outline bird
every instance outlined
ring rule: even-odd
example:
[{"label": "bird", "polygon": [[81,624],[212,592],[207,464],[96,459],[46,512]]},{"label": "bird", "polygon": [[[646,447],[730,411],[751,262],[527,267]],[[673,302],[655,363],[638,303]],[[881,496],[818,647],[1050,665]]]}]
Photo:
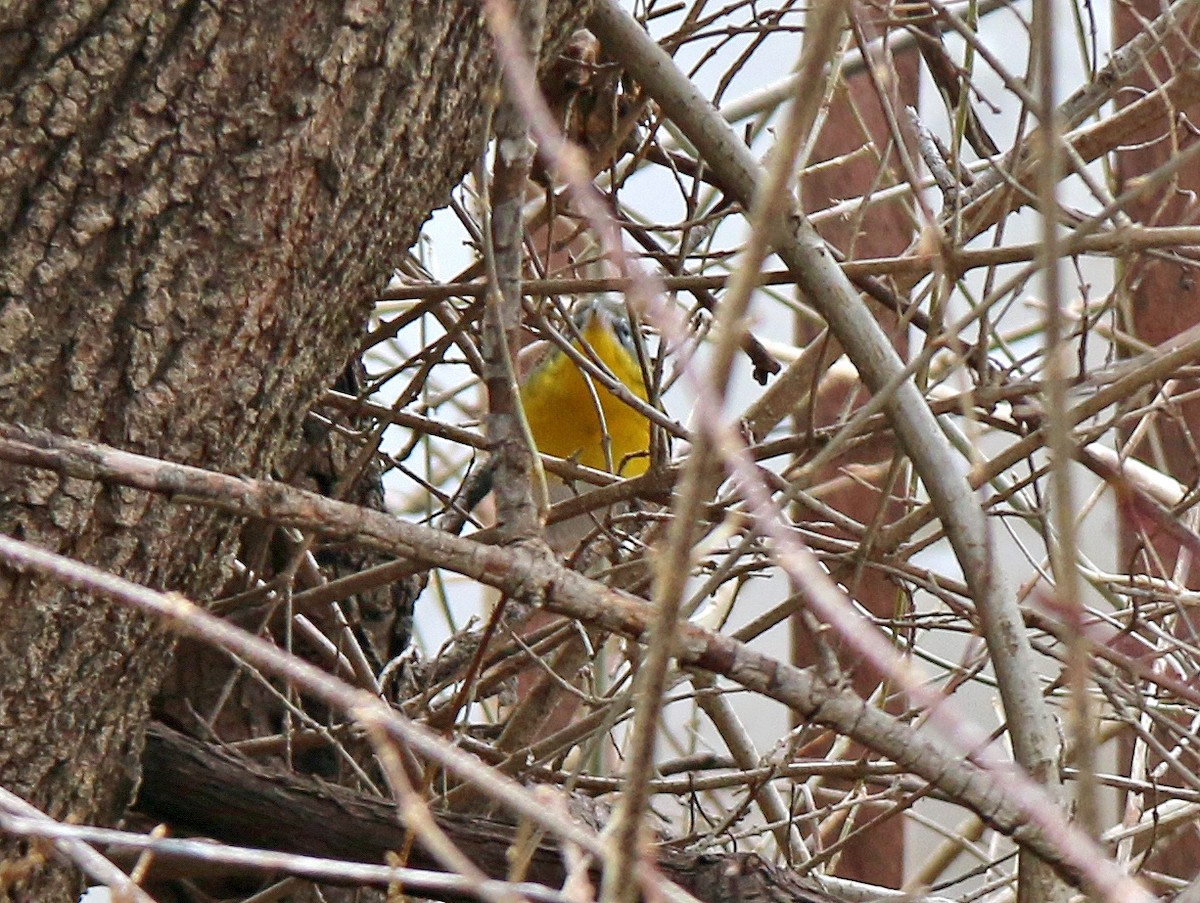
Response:
[{"label": "bird", "polygon": [[[623,477],[641,476],[651,464],[651,423],[642,412],[617,397],[552,341],[543,340],[526,347],[518,362],[519,394],[531,435],[539,452]],[[570,344],[641,400],[646,402],[649,397],[629,318],[622,303],[604,294],[576,306],[572,319],[576,332]]]}]

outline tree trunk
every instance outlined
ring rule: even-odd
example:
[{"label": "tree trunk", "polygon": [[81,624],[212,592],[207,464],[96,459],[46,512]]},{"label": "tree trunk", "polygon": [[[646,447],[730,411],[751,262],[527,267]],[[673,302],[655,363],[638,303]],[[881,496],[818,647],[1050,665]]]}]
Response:
[{"label": "tree trunk", "polygon": [[[1200,322],[1193,268],[1146,255],[1134,259],[1120,271],[1117,290],[1126,297],[1127,331],[1149,345],[1156,345]],[[1141,459],[1185,485],[1195,487],[1200,474],[1195,444],[1200,433],[1200,404],[1193,396],[1198,384],[1194,378],[1175,379],[1170,417],[1157,416],[1148,442],[1122,449],[1133,458]],[[1200,111],[1195,104],[1174,112],[1173,122],[1164,117],[1153,121],[1115,154],[1116,191],[1121,193],[1138,180],[1145,179],[1195,142],[1194,131],[1184,123],[1194,122]],[[1131,511],[1121,511],[1124,520],[1121,541],[1121,562],[1131,572],[1178,579],[1191,590],[1200,584],[1195,562],[1178,574],[1172,572],[1182,553],[1178,544],[1168,536],[1147,534]],[[1124,210],[1134,222],[1155,226],[1194,225],[1200,217],[1195,191],[1200,190],[1200,176],[1194,166],[1187,166],[1166,185],[1127,204]],[[1200,29],[1200,17],[1193,11],[1180,19],[1178,33],[1169,35],[1160,48],[1145,59],[1143,73],[1132,82],[1147,91],[1180,69],[1194,64],[1194,42]],[[1162,874],[1189,879],[1194,877],[1200,842],[1192,831],[1154,839],[1144,867]],[[1149,0],[1113,4],[1114,46],[1120,46],[1142,30],[1145,21],[1158,13],[1159,7]],[[1182,607],[1172,628],[1178,636],[1193,641],[1200,623],[1192,612]],[[1180,777],[1170,769],[1157,783],[1177,787]],[[1131,104],[1138,96],[1131,90],[1117,95],[1119,105]],[[1146,768],[1158,767],[1164,761],[1152,751]],[[1146,807],[1163,802],[1157,794],[1147,794]],[[1131,747],[1128,741],[1121,756],[1129,758]],[[1166,733],[1155,730],[1155,736],[1162,740]]]},{"label": "tree trunk", "polygon": [[[814,160],[844,160],[802,179],[802,197],[809,213],[831,205],[843,197],[868,194],[881,168],[875,154],[885,155],[893,177],[900,175],[884,111],[866,71],[848,80],[845,92],[837,95],[814,147]],[[853,827],[863,832],[849,842],[837,860],[835,875],[888,887],[900,887],[904,877],[904,822],[898,817],[886,818],[864,829],[864,823],[885,815],[884,807],[860,807]],[[820,235],[850,258],[899,255],[912,240],[913,227],[910,213],[899,204],[874,207],[864,219],[836,220],[821,225]],[[844,484],[824,497],[829,505],[864,525],[895,520],[903,513],[902,506],[885,496],[885,477]],[[836,577],[844,581],[857,601],[881,619],[895,616],[898,589],[894,582],[877,571],[856,562]],[[826,378],[816,400],[812,421],[798,424],[798,432],[833,423],[870,397],[860,382],[852,378]],[[918,105],[919,57],[910,51],[894,56],[894,107]],[[849,463],[880,465],[896,452],[890,443],[873,443],[851,462],[844,455],[821,472],[819,481],[836,481]],[[801,617],[791,619],[792,661],[802,667],[818,661],[818,652]],[[881,676],[847,653],[844,660],[855,688],[865,698],[871,696]],[[901,351],[907,343],[902,332],[896,330],[896,316],[879,314]],[[799,340],[811,342],[818,331],[801,326]],[[858,539],[835,529],[829,532],[847,539]],[[873,154],[860,152],[873,145]]]},{"label": "tree trunk", "polygon": [[[264,476],[284,469],[310,402],[342,369],[386,275],[482,148],[488,103],[496,85],[488,36],[476,0],[272,3],[265,0],[202,4],[170,0],[52,5],[25,0],[0,11],[0,419],[233,473]],[[0,567],[0,783],[58,818],[104,823],[117,816],[130,797],[147,709],[170,661],[172,644],[165,631],[138,615]],[[144,583],[204,599],[221,581],[239,525],[220,516],[126,489],[21,469],[0,471],[0,530]],[[76,877],[64,870],[33,868],[0,892],[22,899],[70,899]],[[586,12],[583,4],[552,3],[549,46]],[[9,844],[0,857],[21,855]]]}]

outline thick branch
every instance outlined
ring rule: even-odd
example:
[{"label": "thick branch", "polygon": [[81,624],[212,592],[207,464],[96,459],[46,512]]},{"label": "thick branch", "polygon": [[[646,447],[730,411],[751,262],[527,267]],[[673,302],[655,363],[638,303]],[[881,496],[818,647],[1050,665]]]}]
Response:
[{"label": "thick branch", "polygon": [[[134,808],[177,829],[234,844],[331,859],[368,863],[385,863],[389,854],[407,850],[406,865],[438,871],[438,862],[413,841],[413,834],[401,824],[395,805],[252,763],[157,723],[149,728],[142,761],[143,779]],[[665,876],[706,903],[766,903],[838,903],[815,885],[749,854],[707,855],[659,848],[656,863]],[[518,829],[512,825],[481,817],[438,813],[438,825],[473,862],[490,877],[503,880],[510,876],[509,850],[517,843]],[[546,838],[530,853],[524,880],[559,888],[568,876],[558,844]]]}]

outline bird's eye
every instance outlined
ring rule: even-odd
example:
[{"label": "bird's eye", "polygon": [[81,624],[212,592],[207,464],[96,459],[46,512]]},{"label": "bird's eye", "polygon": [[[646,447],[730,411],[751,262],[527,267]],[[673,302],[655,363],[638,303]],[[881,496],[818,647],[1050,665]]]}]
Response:
[{"label": "bird's eye", "polygon": [[614,325],[614,331],[621,344],[631,348],[633,345],[632,333],[630,323],[626,320],[622,318],[616,321]]}]

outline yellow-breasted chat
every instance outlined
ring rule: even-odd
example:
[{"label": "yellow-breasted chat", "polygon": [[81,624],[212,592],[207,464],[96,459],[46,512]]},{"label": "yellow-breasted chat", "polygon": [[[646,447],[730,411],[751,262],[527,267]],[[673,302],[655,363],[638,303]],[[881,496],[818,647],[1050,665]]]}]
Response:
[{"label": "yellow-breasted chat", "polygon": [[[543,339],[522,351],[518,367],[521,401],[534,443],[540,453],[574,461],[591,468],[627,477],[644,474],[650,465],[651,425],[644,415],[609,391],[603,384],[555,343]],[[572,317],[576,335],[570,337],[572,346],[642,401],[647,401],[648,394],[630,323],[623,306],[613,298],[601,297],[579,304]]]}]

